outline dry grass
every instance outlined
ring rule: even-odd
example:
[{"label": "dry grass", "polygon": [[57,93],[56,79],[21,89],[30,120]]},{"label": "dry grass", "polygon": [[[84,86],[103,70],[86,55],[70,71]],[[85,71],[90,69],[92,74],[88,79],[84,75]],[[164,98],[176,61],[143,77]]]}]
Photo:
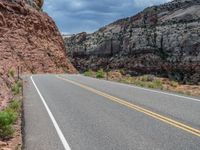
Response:
[{"label": "dry grass", "polygon": [[[178,82],[171,80],[167,78],[163,78],[157,77],[153,75],[134,76],[127,75],[123,75],[122,76],[121,71],[117,70],[118,71],[114,71],[108,72],[108,79],[111,80],[120,82],[128,84],[132,84],[138,86],[147,88],[163,90],[175,92],[185,94],[187,95],[200,96],[200,86],[198,85],[187,85],[179,84]],[[91,70],[87,71],[89,72],[85,72],[85,75],[88,76],[93,77],[97,77],[98,72],[95,72]],[[101,69],[101,74],[103,74],[103,77],[100,78],[106,78],[106,73],[102,70]]]}]

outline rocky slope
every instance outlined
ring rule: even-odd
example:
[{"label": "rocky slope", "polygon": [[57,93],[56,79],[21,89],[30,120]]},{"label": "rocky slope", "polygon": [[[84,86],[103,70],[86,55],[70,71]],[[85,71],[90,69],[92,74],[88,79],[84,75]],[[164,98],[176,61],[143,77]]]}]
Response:
[{"label": "rocky slope", "polygon": [[122,69],[127,73],[132,75],[151,74],[168,77],[187,83],[200,84],[200,0],[175,0],[173,1],[159,6],[155,6],[148,8],[132,17],[119,20],[98,30],[97,32],[90,34],[84,33],[84,32],[65,39],[66,48],[70,51],[71,62],[76,66],[78,70],[83,71],[90,69],[96,70],[100,68],[118,69]]},{"label": "rocky slope", "polygon": [[65,49],[64,42],[54,22],[47,14],[40,11],[43,1],[41,0],[1,0],[0,3],[0,108],[5,104],[4,102],[8,101],[12,95],[10,89],[13,80],[9,78],[9,71],[13,70],[16,76],[18,66],[20,69],[21,73],[62,73],[65,71],[72,73],[76,71],[71,64],[66,58],[66,53]]}]

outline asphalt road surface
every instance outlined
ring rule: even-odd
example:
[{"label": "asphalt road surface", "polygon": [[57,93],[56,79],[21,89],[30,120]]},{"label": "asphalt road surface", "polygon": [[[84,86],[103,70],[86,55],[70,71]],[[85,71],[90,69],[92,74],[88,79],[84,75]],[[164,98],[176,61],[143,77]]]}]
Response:
[{"label": "asphalt road surface", "polygon": [[24,90],[24,117],[25,121],[24,136],[24,150],[113,150],[200,150],[200,98],[190,97],[148,89],[145,89],[134,86],[108,81],[85,77],[80,75],[36,75],[24,78],[25,83]]}]

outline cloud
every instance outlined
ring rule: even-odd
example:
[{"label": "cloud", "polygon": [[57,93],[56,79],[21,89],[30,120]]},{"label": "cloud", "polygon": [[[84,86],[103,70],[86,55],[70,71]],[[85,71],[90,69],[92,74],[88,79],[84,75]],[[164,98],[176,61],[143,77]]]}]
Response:
[{"label": "cloud", "polygon": [[76,33],[84,31],[88,32],[92,32],[103,26],[112,22],[118,19],[134,15],[135,14],[140,11],[146,7],[170,1],[168,0],[45,0],[44,9],[55,21],[61,31],[61,32],[72,33]]},{"label": "cloud", "polygon": [[134,0],[134,3],[135,7],[141,7],[142,8],[152,6],[158,4],[169,2],[172,0]]}]

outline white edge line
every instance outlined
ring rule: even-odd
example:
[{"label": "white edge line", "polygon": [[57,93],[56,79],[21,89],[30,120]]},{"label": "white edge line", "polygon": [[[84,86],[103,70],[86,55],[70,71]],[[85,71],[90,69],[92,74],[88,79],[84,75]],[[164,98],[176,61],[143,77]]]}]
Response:
[{"label": "white edge line", "polygon": [[[187,99],[194,101],[200,102],[200,99],[193,98],[191,97],[183,96],[175,94],[165,92],[153,90],[145,88],[140,87],[133,85],[131,85],[120,83],[109,81],[105,80],[103,81],[109,82],[120,85],[131,87],[137,89],[145,90],[145,91],[157,93],[161,94],[165,94],[165,95],[177,97]],[[86,77],[84,76],[80,75],[83,77]],[[85,78],[89,78],[91,77],[87,77]],[[95,80],[99,80],[101,79],[97,79]],[[93,79],[95,79],[94,77]]]},{"label": "white edge line", "polygon": [[66,150],[71,150],[71,149],[64,136],[60,128],[59,127],[59,126],[54,117],[48,106],[43,97],[34,81],[32,76],[31,75],[31,79],[35,87],[35,88],[37,91],[46,109],[48,113],[48,115],[49,115],[54,126],[61,141],[65,149]]}]

